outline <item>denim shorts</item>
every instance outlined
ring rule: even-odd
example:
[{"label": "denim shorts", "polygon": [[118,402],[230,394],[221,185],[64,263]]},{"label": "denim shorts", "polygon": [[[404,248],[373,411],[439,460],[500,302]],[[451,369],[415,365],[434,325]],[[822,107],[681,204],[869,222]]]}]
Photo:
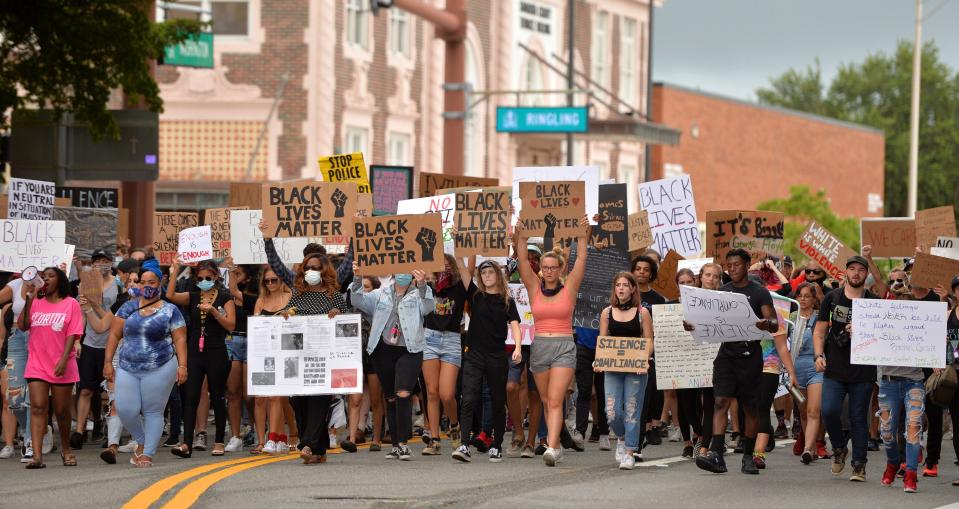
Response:
[{"label": "denim shorts", "polygon": [[536,335],[531,346],[530,369],[534,374],[545,372],[552,368],[576,368],[576,346],[572,336],[540,336]]},{"label": "denim shorts", "polygon": [[461,337],[459,332],[437,331],[428,328],[424,329],[425,335],[425,345],[423,353],[423,361],[427,360],[438,359],[442,362],[454,365],[460,368],[462,356]]},{"label": "denim shorts", "polygon": [[810,355],[800,355],[795,362],[796,382],[799,387],[805,389],[810,385],[823,383],[823,373],[816,371],[814,358]]},{"label": "denim shorts", "polygon": [[229,361],[234,361],[247,362],[247,337],[238,335],[235,336],[231,335],[227,337],[226,344],[228,352]]}]

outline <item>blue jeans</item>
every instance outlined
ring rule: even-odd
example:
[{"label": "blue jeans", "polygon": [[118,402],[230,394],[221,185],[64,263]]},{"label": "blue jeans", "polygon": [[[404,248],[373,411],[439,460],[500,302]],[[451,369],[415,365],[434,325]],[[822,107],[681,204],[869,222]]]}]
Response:
[{"label": "blue jeans", "polygon": [[881,380],[879,386],[878,399],[879,403],[880,433],[885,446],[887,462],[898,466],[901,461],[900,454],[896,432],[902,422],[904,409],[906,419],[905,426],[906,466],[907,470],[916,471],[918,467],[918,459],[921,447],[920,439],[925,398],[925,387],[922,381],[903,380],[895,381]]},{"label": "blue jeans", "polygon": [[175,356],[165,364],[154,370],[142,372],[131,372],[120,369],[116,370],[115,387],[117,412],[123,424],[130,432],[134,440],[144,446],[144,455],[155,458],[157,447],[161,438],[164,422],[163,414],[172,387],[176,380],[177,360]]},{"label": "blue jeans", "polygon": [[628,451],[634,451],[638,449],[642,425],[641,418],[648,378],[647,374],[636,375],[638,374],[615,372],[605,372],[604,382],[606,405],[606,415],[610,426],[617,435],[625,440],[625,446]]},{"label": "blue jeans", "polygon": [[30,442],[31,436],[28,386],[24,377],[25,369],[28,358],[28,333],[14,328],[12,335],[9,339],[7,367],[8,377],[8,386],[6,396],[8,407],[14,414],[20,427],[25,442]]},{"label": "blue jeans", "polygon": [[459,332],[439,331],[426,328],[424,329],[425,347],[423,351],[423,360],[439,359],[441,362],[461,367],[462,363],[462,357],[461,336]]},{"label": "blue jeans", "polygon": [[848,393],[849,399],[849,418],[852,441],[852,464],[866,464],[867,460],[868,424],[868,417],[870,410],[872,391],[875,385],[873,382],[856,382],[850,383],[837,381],[829,377],[824,377],[822,388],[822,417],[834,451],[846,447],[846,441],[842,425],[842,415],[843,401]]}]

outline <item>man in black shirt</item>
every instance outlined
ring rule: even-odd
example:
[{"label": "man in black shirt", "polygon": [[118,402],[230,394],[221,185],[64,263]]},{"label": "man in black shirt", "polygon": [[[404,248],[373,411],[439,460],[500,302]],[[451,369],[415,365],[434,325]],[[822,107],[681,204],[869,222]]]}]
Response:
[{"label": "man in black shirt", "polygon": [[[645,432],[645,442],[651,445],[660,445],[662,441],[660,436],[661,416],[664,404],[664,393],[656,387],[655,360],[651,355],[648,361],[648,382],[646,387],[642,417],[643,428]],[[632,261],[632,273],[636,279],[638,288],[641,293],[641,303],[652,315],[652,305],[666,304],[666,299],[653,289],[650,284],[658,277],[658,264],[656,260],[646,254],[635,257]],[[644,442],[641,438],[641,449]]]},{"label": "man in black shirt", "polygon": [[821,303],[813,337],[817,372],[824,372],[822,391],[822,417],[833,448],[832,474],[837,476],[843,471],[848,453],[841,418],[844,398],[848,395],[849,422],[851,430],[853,455],[852,461],[854,472],[849,480],[861,482],[865,480],[865,466],[867,459],[868,426],[872,392],[877,378],[876,366],[851,364],[850,359],[853,300],[861,298],[874,299],[879,297],[864,288],[869,265],[867,258],[856,255],[846,261],[845,284],[827,294]]},{"label": "man in black shirt", "polygon": [[[734,397],[738,400],[740,410],[745,413],[745,425],[743,445],[742,473],[758,475],[759,471],[753,460],[754,445],[758,429],[758,414],[756,404],[756,391],[760,385],[763,366],[762,349],[759,341],[723,342],[714,361],[713,384],[715,407],[713,417],[713,434],[709,451],[706,456],[696,457],[696,467],[715,473],[723,473],[727,471],[723,455],[725,451],[725,434],[728,410]],[[727,268],[731,281],[721,287],[721,291],[735,292],[746,296],[755,315],[760,318],[755,325],[758,329],[772,333],[779,329],[771,295],[765,287],[748,279],[748,268],[751,262],[751,255],[743,249],[734,249],[726,254]],[[691,331],[694,326],[684,321],[684,327]]]}]

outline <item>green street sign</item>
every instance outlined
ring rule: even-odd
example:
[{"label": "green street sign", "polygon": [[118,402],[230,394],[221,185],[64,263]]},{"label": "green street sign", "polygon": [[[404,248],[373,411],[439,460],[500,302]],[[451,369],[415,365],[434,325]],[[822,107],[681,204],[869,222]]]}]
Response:
[{"label": "green street sign", "polygon": [[588,107],[504,107],[497,107],[496,122],[496,132],[527,133],[582,133],[588,131]]},{"label": "green street sign", "polygon": [[197,35],[192,36],[178,44],[164,47],[164,54],[161,63],[165,65],[181,66],[203,68],[213,68],[214,64],[213,47],[214,49],[214,37],[212,32],[202,32]]}]

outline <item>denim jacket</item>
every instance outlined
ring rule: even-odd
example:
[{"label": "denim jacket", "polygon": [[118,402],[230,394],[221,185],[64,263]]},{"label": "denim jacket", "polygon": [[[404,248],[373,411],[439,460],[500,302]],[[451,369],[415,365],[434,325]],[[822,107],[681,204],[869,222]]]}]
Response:
[{"label": "denim jacket", "polygon": [[[397,307],[399,322],[407,348],[410,353],[418,353],[423,351],[425,346],[423,318],[435,309],[432,291],[427,284],[418,289],[413,283]],[[372,316],[372,324],[367,348],[367,352],[372,354],[382,337],[382,334],[393,308],[394,284],[364,293],[361,277],[355,277],[350,287],[351,303],[362,312]]]}]

